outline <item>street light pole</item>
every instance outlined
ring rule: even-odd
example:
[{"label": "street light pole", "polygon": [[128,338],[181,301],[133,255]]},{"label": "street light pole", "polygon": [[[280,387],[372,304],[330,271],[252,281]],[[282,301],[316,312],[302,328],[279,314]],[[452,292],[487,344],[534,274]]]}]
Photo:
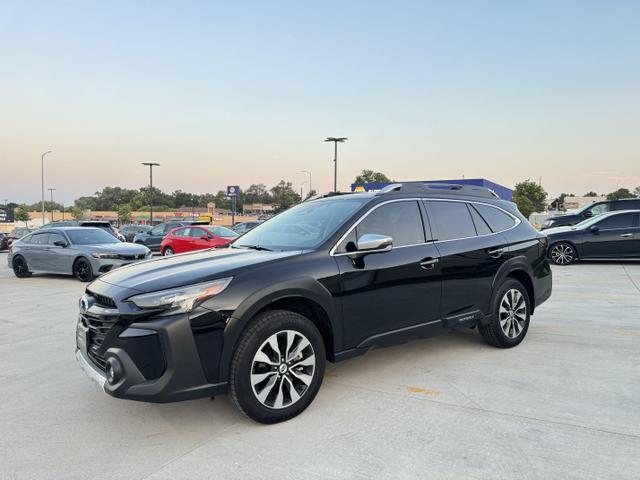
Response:
[{"label": "street light pole", "polygon": [[324,142],[334,142],[334,192],[337,192],[337,143],[341,143],[349,139],[345,137],[327,137]]},{"label": "street light pole", "polygon": [[53,191],[57,190],[55,189],[57,188],[49,188],[50,194],[51,212],[51,221],[53,221],[53,214],[54,210],[53,201]]},{"label": "street light pole", "polygon": [[45,216],[44,195],[44,157],[48,154],[52,153],[52,151],[47,151],[41,154],[41,189],[42,211],[42,225],[44,225],[45,221]]},{"label": "street light pole", "polygon": [[160,163],[146,162],[142,162],[141,165],[149,166],[150,178],[149,202],[150,210],[150,222],[149,220],[150,225],[153,225],[153,169],[154,166],[160,166]]},{"label": "street light pole", "polygon": [[312,189],[311,174],[311,172],[306,170],[302,170],[301,173],[307,173],[309,177],[309,191],[313,190]]}]

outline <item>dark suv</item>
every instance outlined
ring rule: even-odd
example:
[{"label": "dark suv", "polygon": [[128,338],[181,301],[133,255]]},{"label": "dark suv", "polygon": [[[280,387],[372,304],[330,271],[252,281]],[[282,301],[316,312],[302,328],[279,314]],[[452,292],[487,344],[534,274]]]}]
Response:
[{"label": "dark suv", "polygon": [[533,310],[551,295],[552,277],[546,254],[547,240],[524,219],[513,203],[500,200],[480,186],[393,184],[381,192],[338,195],[306,201],[256,227],[225,248],[163,258],[117,269],[90,284],[80,302],[76,355],[83,369],[114,397],[155,402],[167,402],[216,395],[228,390],[240,410],[258,422],[275,423],[296,416],[311,403],[322,383],[326,359],[333,362],[361,355],[370,349],[456,329],[476,327],[487,343],[500,348],[516,347],[525,337]]},{"label": "dark suv", "polygon": [[631,210],[640,209],[640,198],[632,198],[630,199],[624,199],[599,202],[595,202],[582,208],[571,214],[567,214],[551,217],[544,221],[541,228],[543,230],[563,226],[570,226],[575,225],[591,217],[612,211]]}]

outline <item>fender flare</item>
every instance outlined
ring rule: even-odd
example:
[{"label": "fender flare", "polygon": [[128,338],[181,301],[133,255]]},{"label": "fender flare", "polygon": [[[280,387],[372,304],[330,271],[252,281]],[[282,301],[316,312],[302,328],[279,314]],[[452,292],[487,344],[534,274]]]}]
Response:
[{"label": "fender flare", "polygon": [[342,344],[342,330],[332,295],[317,281],[310,277],[298,277],[264,287],[248,296],[235,310],[229,320],[225,329],[223,346],[220,359],[219,374],[219,382],[227,382],[231,362],[237,343],[243,331],[257,313],[270,304],[276,301],[288,298],[299,298],[312,301],[324,310],[329,320],[333,334],[334,350],[339,351]]},{"label": "fender flare", "polygon": [[533,270],[530,264],[527,260],[526,257],[521,255],[510,259],[503,263],[497,271],[492,283],[492,295],[507,276],[516,271],[524,271],[529,279],[531,291],[530,294],[530,301],[533,310],[535,301],[535,286]]}]

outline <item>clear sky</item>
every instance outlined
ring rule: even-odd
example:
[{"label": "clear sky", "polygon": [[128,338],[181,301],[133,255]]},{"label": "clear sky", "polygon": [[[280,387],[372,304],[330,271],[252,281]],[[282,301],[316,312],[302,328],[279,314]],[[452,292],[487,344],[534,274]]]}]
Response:
[{"label": "clear sky", "polygon": [[106,186],[140,187],[147,182],[147,171],[139,162],[159,161],[154,183],[163,190],[216,191],[229,184],[274,183],[284,178],[298,186],[308,178],[299,170],[312,170],[313,187],[323,192],[332,188],[332,147],[322,141],[326,135],[350,137],[339,150],[339,187],[345,190],[362,168],[377,169],[398,180],[484,177],[509,186],[524,178],[539,179],[550,194],[600,192],[640,185],[640,1],[502,1],[273,2],[53,1],[0,0],[0,199],[32,203],[40,198],[40,152],[54,150],[46,159],[45,182],[65,203]]}]

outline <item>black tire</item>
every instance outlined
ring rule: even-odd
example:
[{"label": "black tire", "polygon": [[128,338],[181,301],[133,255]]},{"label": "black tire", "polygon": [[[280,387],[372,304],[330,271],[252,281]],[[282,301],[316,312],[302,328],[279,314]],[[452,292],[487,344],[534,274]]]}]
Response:
[{"label": "black tire", "polygon": [[73,267],[73,274],[75,278],[82,282],[90,282],[94,278],[94,274],[90,263],[87,259],[80,257],[74,262]]},{"label": "black tire", "polygon": [[26,278],[33,274],[29,271],[28,266],[26,261],[23,256],[18,255],[13,258],[12,262],[12,266],[14,273],[17,278]]},{"label": "black tire", "polygon": [[[288,420],[298,415],[310,405],[321,386],[324,374],[326,354],[323,339],[315,325],[308,319],[300,314],[283,310],[271,310],[257,315],[239,340],[232,361],[230,371],[230,391],[232,400],[239,410],[248,417],[260,423],[271,424]],[[285,368],[282,374],[282,362],[272,360],[279,355],[266,343],[275,336],[278,346],[284,346],[285,357],[297,353],[292,361],[283,363],[291,364],[291,370]],[[261,363],[257,356],[265,351],[275,353],[268,358],[273,364]],[[311,371],[306,367],[296,367],[296,362],[309,364],[311,356],[316,363]],[[256,383],[253,375],[265,375],[264,383]],[[269,391],[263,403],[258,398],[258,393],[262,394]],[[291,348],[287,349],[289,331],[292,332]],[[304,338],[310,345],[297,352],[300,346],[304,344]],[[307,380],[303,383],[299,376],[304,376]],[[298,400],[293,400],[294,396],[299,396]],[[281,405],[276,404],[281,398]]]},{"label": "black tire", "polygon": [[[485,342],[492,346],[500,348],[510,348],[515,346],[522,342],[527,333],[530,321],[531,304],[527,290],[518,280],[507,278],[495,292],[492,300],[491,321],[487,324],[478,326],[479,331]],[[520,297],[512,293],[510,298],[521,298],[525,309],[523,313],[519,302],[512,302],[517,307],[509,309],[509,292],[518,291]],[[506,311],[500,311],[503,306],[507,306]],[[518,318],[523,318],[522,322]]]},{"label": "black tire", "polygon": [[559,242],[552,245],[549,249],[549,260],[556,265],[564,266],[569,265],[575,262],[577,258],[577,253],[574,245],[570,243],[566,242]]},{"label": "black tire", "polygon": [[175,254],[174,250],[170,247],[164,247],[166,248],[162,251],[162,255],[165,256],[170,256]]}]

